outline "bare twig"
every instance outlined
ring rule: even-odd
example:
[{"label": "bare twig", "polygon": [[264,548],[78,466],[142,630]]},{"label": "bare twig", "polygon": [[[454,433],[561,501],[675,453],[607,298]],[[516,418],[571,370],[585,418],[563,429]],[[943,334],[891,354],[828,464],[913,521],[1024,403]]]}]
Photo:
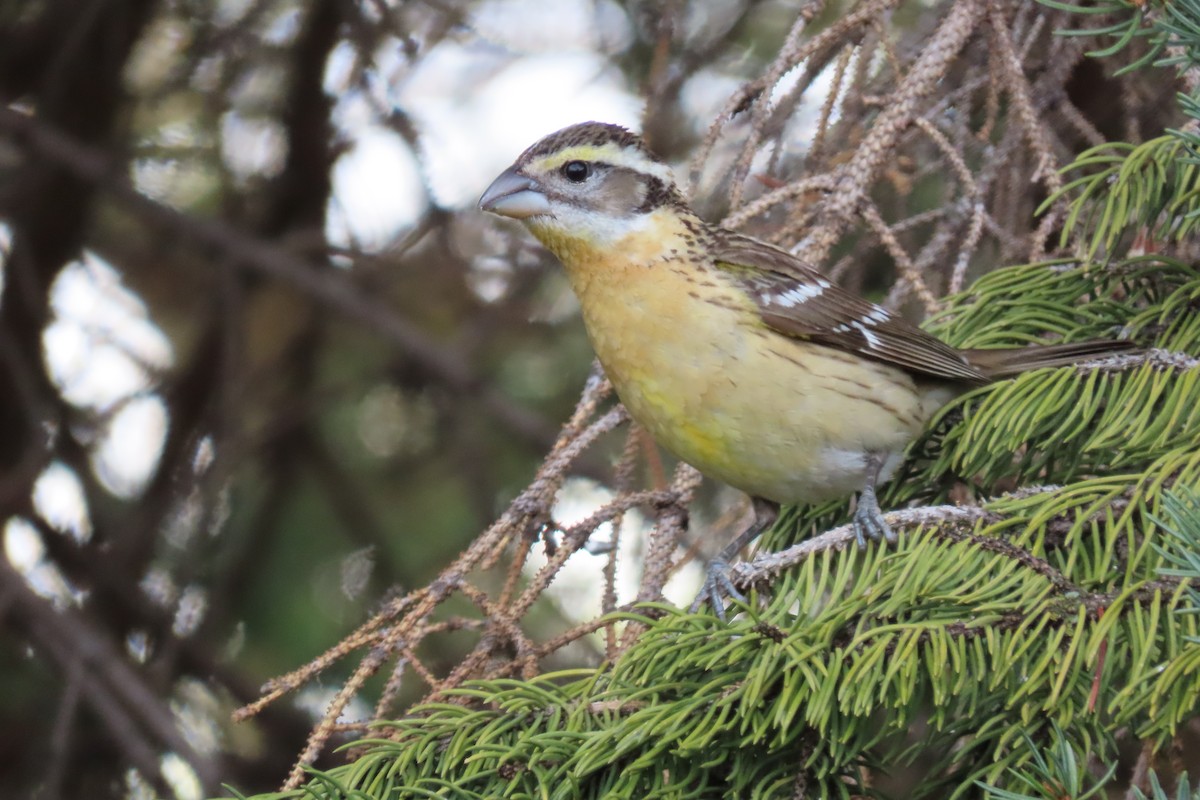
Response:
[{"label": "bare twig", "polygon": [[822,221],[802,243],[801,254],[810,262],[821,262],[850,222],[854,211],[859,207],[897,141],[916,115],[920,101],[930,94],[939,80],[943,77],[984,14],[983,0],[964,0],[954,3],[889,102],[876,120],[842,173],[837,192],[831,195],[822,210]]},{"label": "bare twig", "polygon": [[[779,552],[758,554],[751,561],[735,564],[731,570],[734,582],[740,589],[769,583],[771,578],[815,555],[830,550],[840,550],[857,540],[853,524],[845,524]],[[895,529],[918,529],[925,526],[941,524],[968,524],[987,518],[987,512],[979,507],[942,505],[899,510],[886,513],[883,518]]]}]

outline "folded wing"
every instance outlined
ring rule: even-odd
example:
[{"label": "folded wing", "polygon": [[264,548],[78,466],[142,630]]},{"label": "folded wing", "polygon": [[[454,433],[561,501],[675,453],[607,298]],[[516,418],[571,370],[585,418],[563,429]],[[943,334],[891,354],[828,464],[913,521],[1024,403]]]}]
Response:
[{"label": "folded wing", "polygon": [[985,384],[989,378],[969,362],[959,351],[886,309],[842,290],[814,269],[787,252],[762,242],[720,229],[716,237],[714,256],[718,266],[739,281],[757,304],[761,318],[768,326],[781,334],[847,351],[923,376]]}]

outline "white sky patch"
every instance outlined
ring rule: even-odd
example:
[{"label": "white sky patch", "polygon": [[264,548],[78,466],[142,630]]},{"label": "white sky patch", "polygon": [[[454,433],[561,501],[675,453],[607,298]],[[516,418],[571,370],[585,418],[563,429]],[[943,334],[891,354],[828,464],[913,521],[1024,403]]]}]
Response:
[{"label": "white sky patch", "polygon": [[473,260],[471,270],[466,276],[473,292],[485,303],[494,303],[506,298],[513,274],[513,267],[511,261],[505,257],[484,255]]},{"label": "white sky patch", "polygon": [[262,33],[263,40],[267,43],[281,47],[292,41],[299,34],[302,19],[300,7],[286,9],[270,20]]},{"label": "white sky patch", "polygon": [[176,609],[172,627],[172,631],[177,637],[184,638],[194,633],[204,619],[204,615],[208,607],[208,594],[204,589],[198,586],[189,586],[182,594]]},{"label": "white sky patch", "polygon": [[[337,696],[338,690],[331,686],[310,685],[294,694],[293,705],[314,721],[321,720]],[[356,696],[350,701],[336,721],[340,723],[355,723],[371,717],[372,709],[361,696]]]},{"label": "white sky patch", "polygon": [[134,186],[140,193],[176,209],[185,211],[195,203],[208,196],[216,186],[213,177],[202,170],[198,162],[179,159],[138,158],[130,164],[129,177]]},{"label": "white sky patch", "polygon": [[[836,67],[832,62],[809,83],[794,114],[789,117],[785,134],[779,142],[780,152],[775,152],[777,142],[769,141],[759,145],[751,162],[750,175],[766,174],[772,164],[807,151],[816,133],[822,107],[831,91]],[[683,106],[694,113],[697,120],[708,121],[728,103],[730,97],[742,84],[741,80],[728,75],[699,73],[683,87]],[[707,178],[698,193],[702,196],[712,189],[706,181],[720,181],[740,152],[751,116],[745,112],[727,126],[704,171]],[[804,73],[805,61],[786,72],[771,88],[767,100],[769,107],[774,108],[795,89]],[[764,188],[753,177],[746,183],[752,197]],[[840,105],[836,104],[830,116],[830,125],[840,117]]]},{"label": "white sky patch", "polygon": [[[491,79],[476,83],[473,98],[445,91],[447,75],[428,83],[414,80],[403,92],[405,107],[412,109],[422,133],[423,159],[436,201],[452,208],[473,206],[487,185],[527,147],[545,135],[573,123],[596,120],[636,127],[640,116],[640,102],[627,91],[619,73],[597,55],[585,53],[560,53],[527,57],[503,66]],[[459,59],[471,56],[460,46]],[[438,48],[457,46],[447,42]]]},{"label": "white sky patch", "polygon": [[[801,122],[801,133],[806,144],[815,133],[815,125],[819,118],[819,112],[833,86],[833,80],[836,73],[836,60],[833,60],[811,81],[805,91],[798,118]],[[768,102],[773,107],[777,105],[795,90],[808,65],[806,61],[787,71],[771,89]],[[840,104],[836,103],[830,115],[830,124],[835,123],[840,118],[841,110]],[[858,55],[856,51],[847,67],[847,75],[851,74]]]},{"label": "white sky patch", "polygon": [[[602,572],[608,554],[594,555],[581,549],[569,558],[546,592],[568,619],[577,622],[593,619],[600,614],[604,587]],[[639,511],[633,510],[625,514],[620,537],[616,579],[617,604],[631,602],[636,596],[641,575],[640,566],[644,557],[645,545],[651,524]],[[559,493],[553,514],[556,520],[566,527],[581,521],[615,497],[612,490],[586,478],[569,478]],[[672,576],[664,590],[667,600],[680,606],[689,604],[703,581],[703,565],[693,561]],[[525,574],[531,577],[546,564],[544,548],[534,547],[524,568]],[[593,546],[611,542],[612,525],[601,525],[589,541]]]},{"label": "white sky patch", "polygon": [[485,38],[498,42],[509,48],[525,52],[561,51],[567,49],[614,53],[626,49],[633,41],[632,27],[625,12],[610,0],[557,0],[552,14],[548,13],[545,0],[493,0],[479,5],[471,21],[472,26]]},{"label": "white sky patch", "polygon": [[[822,108],[832,88],[835,66],[832,62],[812,80],[805,91],[797,112],[789,123],[788,134],[784,141],[785,150],[806,151],[816,134]],[[788,71],[772,89],[770,103],[774,106],[796,88],[807,62]],[[840,117],[840,105],[835,105],[830,117],[830,125]]]},{"label": "white sky patch", "polygon": [[706,563],[699,559],[693,559],[678,569],[669,579],[663,590],[663,594],[667,601],[682,608],[688,608],[702,587],[706,574]]},{"label": "white sky patch", "polygon": [[0,221],[0,302],[3,302],[3,292],[5,284],[4,278],[5,274],[5,268],[12,244],[12,230],[10,226],[2,221]]},{"label": "white sky patch", "polygon": [[773,106],[777,105],[780,101],[791,93],[797,86],[801,77],[805,70],[806,62],[802,62],[788,70],[783,75],[774,85],[771,89],[768,102]]},{"label": "white sky patch", "polygon": [[78,406],[105,409],[132,395],[148,388],[155,380],[151,373],[166,369],[173,362],[170,341],[149,318],[144,302],[122,285],[119,273],[108,264],[92,254],[85,254],[83,258],[65,267],[56,279],[51,289],[51,306],[56,319],[43,333],[44,354],[50,374],[68,401]]},{"label": "white sky patch", "polygon": [[45,554],[45,546],[36,528],[29,521],[14,516],[8,520],[4,528],[4,545],[5,555],[12,566],[22,573],[26,573],[36,567]]},{"label": "white sky patch", "polygon": [[46,548],[39,531],[28,520],[18,517],[12,517],[5,524],[3,530],[4,555],[12,566],[25,578],[31,589],[41,596],[63,604],[71,602],[74,597],[70,587],[56,566],[45,559]]},{"label": "white sky patch", "polygon": [[115,496],[130,498],[139,494],[154,472],[160,458],[168,427],[168,415],[164,401],[156,394],[129,399],[112,417],[102,441],[95,453],[94,464],[98,479]]},{"label": "white sky patch", "polygon": [[726,105],[733,94],[744,82],[732,75],[710,69],[703,69],[696,72],[684,85],[680,93],[680,104],[690,119],[710,121]]},{"label": "white sky patch", "polygon": [[[601,612],[603,587],[602,569],[608,555],[594,555],[581,549],[568,559],[546,593],[560,608],[561,612],[574,622],[595,618]],[[584,519],[614,497],[612,490],[586,478],[569,478],[560,491],[553,511],[556,521],[567,527]],[[645,536],[647,523],[641,514],[635,510],[626,514],[622,527],[616,585],[618,603],[626,602],[636,594],[639,575],[629,568],[642,548],[641,541]],[[534,547],[524,567],[527,576],[532,577],[547,563],[544,548]],[[612,526],[606,523],[599,528],[589,541],[590,545],[601,545],[611,542]]]},{"label": "white sky patch", "polygon": [[[516,59],[477,39],[445,39],[426,52],[415,66],[409,66],[397,41],[377,48],[363,84],[355,81],[358,54],[348,44],[335,49],[325,73],[324,88],[339,99],[333,120],[352,149],[338,161],[326,230],[334,244],[356,243],[368,250],[384,246],[415,221],[425,207],[425,182],[434,202],[448,208],[471,208],[492,179],[536,139],[570,124],[595,119],[634,127],[640,119],[641,103],[629,92],[620,73],[594,50],[596,36],[626,37],[624,15],[609,2],[575,0],[556,5],[554,15],[521,16],[513,7],[535,4],[522,0],[506,0],[482,6],[478,23],[482,33],[509,47],[524,46],[536,52]],[[420,152],[415,154],[400,136],[372,120],[394,107],[409,115],[419,135]],[[597,33],[596,19],[608,20],[614,13],[620,18],[599,25],[609,33]],[[553,34],[524,29],[544,23]]]},{"label": "white sky patch", "polygon": [[92,531],[86,500],[81,482],[74,471],[61,462],[53,462],[38,478],[34,487],[33,498],[35,507],[39,514],[50,526],[69,534],[79,543],[85,542],[91,537]]},{"label": "white sky patch", "polygon": [[216,13],[214,17],[214,24],[219,27],[231,27],[241,20],[254,4],[253,0],[220,0],[216,5]]},{"label": "white sky patch", "polygon": [[[751,160],[750,179],[746,183],[749,198],[764,190],[764,186],[752,176],[766,174],[773,163],[789,160],[797,154],[807,151],[816,132],[821,110],[832,87],[835,65],[831,63],[807,87],[794,114],[789,117],[784,135],[777,144],[774,140],[759,144]],[[744,84],[744,79],[721,72],[708,70],[699,72],[684,85],[681,94],[681,106],[705,129],[716,114],[727,107],[730,97]],[[749,113],[742,113],[726,125],[703,170],[703,175],[696,189],[697,196],[703,197],[719,187],[742,150],[752,117]],[[804,70],[803,63],[787,71],[771,89],[766,102],[774,109],[797,86]],[[840,117],[840,106],[835,105],[830,117],[831,124]]]},{"label": "white sky patch", "polygon": [[204,795],[202,785],[195,771],[187,761],[175,753],[168,753],[161,757],[160,764],[162,777],[171,788],[176,800],[202,800]]},{"label": "white sky patch", "polygon": [[232,173],[243,180],[256,176],[271,178],[279,174],[283,167],[287,153],[287,138],[283,128],[276,119],[247,117],[234,110],[222,115],[220,148],[223,160]]},{"label": "white sky patch", "polygon": [[227,716],[225,695],[214,683],[210,685],[205,679],[182,678],[175,683],[170,706],[178,728],[188,743],[196,752],[207,755],[220,753],[223,745],[228,745],[228,740],[224,733]]},{"label": "white sky patch", "polygon": [[51,363],[51,373],[67,401],[77,406],[110,407],[134,392],[146,389],[150,382],[145,372],[120,349],[105,343],[97,343],[83,330],[68,323],[55,323],[48,328],[43,338],[47,357]]},{"label": "white sky patch", "polygon": [[403,230],[414,222],[427,206],[418,164],[408,145],[399,136],[388,129],[373,125],[366,125],[354,132],[354,146],[339,158],[333,170],[333,193],[326,216],[326,234],[332,244],[348,247],[356,246],[373,253],[383,249]]}]

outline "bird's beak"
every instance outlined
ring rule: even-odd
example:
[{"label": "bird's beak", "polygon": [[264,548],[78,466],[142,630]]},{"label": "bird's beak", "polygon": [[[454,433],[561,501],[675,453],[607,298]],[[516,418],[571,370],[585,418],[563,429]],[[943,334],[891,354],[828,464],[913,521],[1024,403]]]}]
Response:
[{"label": "bird's beak", "polygon": [[521,219],[550,213],[550,204],[535,181],[519,173],[515,167],[510,167],[498,176],[480,198],[479,207],[483,210],[516,219]]}]

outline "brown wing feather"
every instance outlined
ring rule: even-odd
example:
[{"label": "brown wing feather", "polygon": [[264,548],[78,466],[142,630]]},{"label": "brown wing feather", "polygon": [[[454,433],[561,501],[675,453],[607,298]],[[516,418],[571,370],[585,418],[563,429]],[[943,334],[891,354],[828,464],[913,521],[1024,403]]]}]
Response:
[{"label": "brown wing feather", "polygon": [[787,252],[767,244],[729,231],[719,230],[714,237],[713,254],[718,266],[741,282],[758,306],[761,317],[768,326],[783,334],[844,350],[918,374],[937,378],[983,383],[989,379],[957,350],[884,308],[856,296],[836,286],[814,269]]}]

